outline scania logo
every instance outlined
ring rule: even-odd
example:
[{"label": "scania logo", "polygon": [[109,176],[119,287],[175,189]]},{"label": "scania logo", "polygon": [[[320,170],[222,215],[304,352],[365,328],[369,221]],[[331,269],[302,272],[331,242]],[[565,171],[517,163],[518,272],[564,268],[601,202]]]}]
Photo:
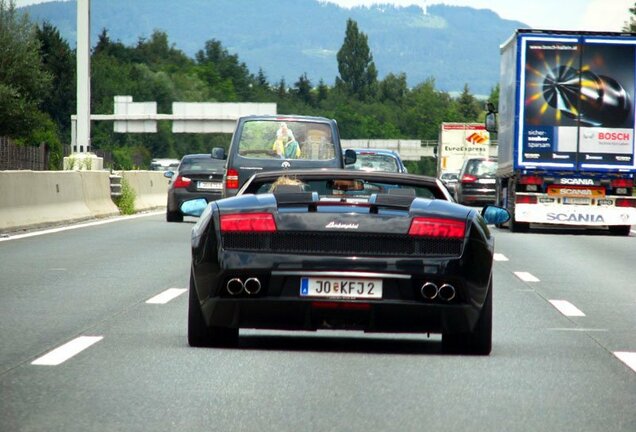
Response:
[{"label": "scania logo", "polygon": [[597,223],[601,223],[605,222],[602,215],[588,214],[577,214],[555,213],[547,213],[547,219],[551,221],[568,222],[578,222]]},{"label": "scania logo", "polygon": [[286,161],[284,161],[281,165],[281,166],[283,169],[287,169],[291,167],[291,166],[290,162]]},{"label": "scania logo", "polygon": [[560,180],[560,184],[575,185],[594,185],[594,183],[593,179],[587,179],[567,178],[563,178],[561,179]]},{"label": "scania logo", "polygon": [[349,223],[345,224],[332,221],[326,225],[325,228],[330,229],[358,229],[359,225],[360,224]]}]

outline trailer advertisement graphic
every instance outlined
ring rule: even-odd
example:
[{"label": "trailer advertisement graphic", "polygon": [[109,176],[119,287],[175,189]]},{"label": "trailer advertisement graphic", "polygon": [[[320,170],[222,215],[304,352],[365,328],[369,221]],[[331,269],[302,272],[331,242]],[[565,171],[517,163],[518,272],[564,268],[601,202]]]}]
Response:
[{"label": "trailer advertisement graphic", "polygon": [[614,167],[633,167],[634,131],[634,83],[636,70],[635,44],[612,44],[611,40],[595,40],[589,44],[584,38],[543,41],[536,38],[523,39],[522,49],[525,54],[523,89],[523,104],[520,108],[520,131],[522,142],[520,161],[523,165],[543,166],[556,169],[565,167],[610,169]]}]

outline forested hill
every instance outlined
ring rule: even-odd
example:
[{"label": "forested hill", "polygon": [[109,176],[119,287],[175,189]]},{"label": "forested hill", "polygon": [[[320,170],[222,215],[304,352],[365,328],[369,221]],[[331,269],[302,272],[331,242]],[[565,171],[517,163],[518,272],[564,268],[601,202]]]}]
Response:
[{"label": "forested hill", "polygon": [[[381,79],[388,73],[406,73],[408,84],[414,86],[433,76],[438,90],[461,91],[466,83],[473,94],[488,94],[499,78],[499,46],[518,28],[527,26],[519,22],[502,19],[491,10],[441,5],[428,6],[426,15],[419,7],[376,6],[347,9],[315,0],[91,0],[91,28],[93,46],[102,30],[107,29],[110,38],[131,45],[159,30],[167,33],[170,43],[190,56],[203,49],[206,40],[217,39],[231,52],[237,54],[255,75],[261,67],[270,83],[277,82],[282,78],[291,86],[304,72],[314,85],[322,79],[332,85],[338,73],[336,54],[342,45],[348,17],[355,20],[361,32],[367,34],[369,45]],[[42,3],[24,8],[35,22],[49,21],[71,45],[75,47],[76,1]]]}]

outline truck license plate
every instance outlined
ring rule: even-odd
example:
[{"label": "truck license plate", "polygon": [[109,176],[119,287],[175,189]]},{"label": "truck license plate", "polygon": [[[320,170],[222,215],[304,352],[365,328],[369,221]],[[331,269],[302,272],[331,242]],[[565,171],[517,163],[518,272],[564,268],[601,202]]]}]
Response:
[{"label": "truck license plate", "polygon": [[564,197],[563,199],[563,203],[566,204],[583,205],[587,205],[591,204],[591,199],[589,198],[569,197]]},{"label": "truck license plate", "polygon": [[300,295],[304,297],[317,297],[363,299],[378,299],[382,298],[382,279],[344,278],[325,278],[303,277],[300,282]]}]

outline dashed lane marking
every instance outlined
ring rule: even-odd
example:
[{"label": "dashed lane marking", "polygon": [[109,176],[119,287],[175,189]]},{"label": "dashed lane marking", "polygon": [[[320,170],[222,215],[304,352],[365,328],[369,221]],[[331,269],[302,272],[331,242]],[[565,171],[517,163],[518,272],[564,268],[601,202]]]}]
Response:
[{"label": "dashed lane marking", "polygon": [[614,355],[625,364],[635,372],[636,372],[636,352],[614,352]]},{"label": "dashed lane marking", "polygon": [[165,304],[187,291],[187,289],[175,288],[169,288],[163,292],[147,300],[146,303],[151,304]]},{"label": "dashed lane marking", "polygon": [[493,257],[494,260],[497,261],[509,261],[509,259],[504,255],[499,253],[495,253]]},{"label": "dashed lane marking", "polygon": [[550,303],[560,312],[564,315],[570,317],[577,317],[586,316],[581,310],[571,303],[565,300],[549,300]]},{"label": "dashed lane marking", "polygon": [[540,280],[531,274],[527,272],[514,272],[515,275],[520,279],[525,282],[539,282]]},{"label": "dashed lane marking", "polygon": [[35,360],[30,364],[35,365],[43,365],[54,366],[62,363],[103,339],[103,336],[80,336],[53,350]]}]

